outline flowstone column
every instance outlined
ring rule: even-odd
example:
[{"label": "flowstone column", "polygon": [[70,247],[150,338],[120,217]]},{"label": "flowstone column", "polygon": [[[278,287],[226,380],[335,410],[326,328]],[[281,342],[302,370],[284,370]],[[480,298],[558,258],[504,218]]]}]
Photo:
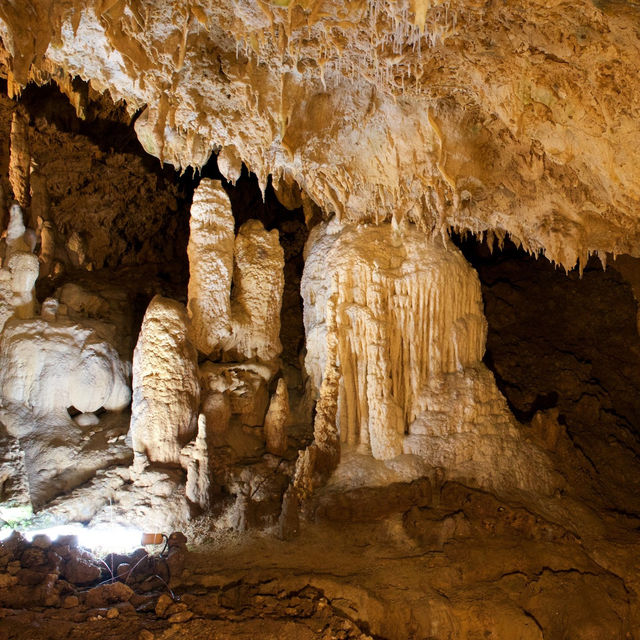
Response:
[{"label": "flowstone column", "polygon": [[486,327],[478,278],[461,254],[449,241],[431,240],[411,225],[400,234],[388,224],[376,226],[339,226],[331,224],[318,226],[310,236],[302,285],[307,335],[307,368],[317,390],[321,388],[328,337],[325,314],[330,295],[335,297],[335,334],[337,338],[340,375],[337,421],[342,442],[355,446],[379,459],[393,458],[403,453],[404,438],[409,425],[424,408],[424,390],[433,376],[457,371],[480,362],[484,351]]}]

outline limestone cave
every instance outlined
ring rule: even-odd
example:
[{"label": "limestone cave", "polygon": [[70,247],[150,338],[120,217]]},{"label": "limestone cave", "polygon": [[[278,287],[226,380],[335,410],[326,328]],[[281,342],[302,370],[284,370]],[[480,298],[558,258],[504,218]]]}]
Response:
[{"label": "limestone cave", "polygon": [[250,640],[640,640],[640,19],[640,6],[631,0],[533,1],[491,0],[0,0],[0,640]]}]

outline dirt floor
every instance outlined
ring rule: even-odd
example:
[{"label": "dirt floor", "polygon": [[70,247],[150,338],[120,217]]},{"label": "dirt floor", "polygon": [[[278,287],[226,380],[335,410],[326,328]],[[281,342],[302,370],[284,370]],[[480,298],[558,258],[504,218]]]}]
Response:
[{"label": "dirt floor", "polygon": [[640,539],[636,528],[621,516],[602,516],[569,497],[560,495],[530,503],[524,494],[499,498],[452,481],[431,492],[422,485],[417,491],[415,483],[394,486],[394,500],[381,502],[380,490],[359,492],[357,506],[350,510],[348,500],[326,494],[316,505],[316,522],[303,524],[300,536],[292,541],[280,541],[270,532],[229,533],[188,552],[181,576],[132,584],[133,588],[106,594],[103,587],[66,589],[50,606],[11,605],[11,587],[0,588],[0,638],[27,640],[77,638],[81,640],[135,638],[142,640],[254,638],[293,639],[331,638],[442,639],[471,638],[534,639],[630,639],[639,637],[640,610],[638,606]]}]

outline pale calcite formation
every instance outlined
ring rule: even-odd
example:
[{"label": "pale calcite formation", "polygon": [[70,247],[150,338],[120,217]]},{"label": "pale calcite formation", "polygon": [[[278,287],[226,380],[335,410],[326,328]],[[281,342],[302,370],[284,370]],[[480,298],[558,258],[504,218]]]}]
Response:
[{"label": "pale calcite formation", "polygon": [[[190,337],[198,350],[209,357],[219,357],[221,349],[239,360],[251,359],[272,360],[280,354],[282,347],[279,339],[281,306],[284,283],[284,253],[280,244],[277,230],[267,232],[260,221],[250,220],[244,224],[234,239],[234,220],[229,200],[219,180],[203,179],[196,190],[191,210],[188,252],[190,268],[188,311],[190,320]],[[233,294],[230,288],[233,280]]]},{"label": "pale calcite formation", "polygon": [[284,253],[279,241],[278,230],[267,232],[259,220],[249,220],[241,226],[235,241],[233,282],[234,286],[231,303],[233,331],[230,339],[225,346],[225,350],[233,352],[242,360],[256,358],[266,361],[273,360],[281,353],[282,347],[279,336],[280,332],[280,315],[284,282]]},{"label": "pale calcite formation", "polygon": [[25,457],[19,439],[9,434],[5,426],[0,422],[0,519],[7,521],[19,521],[31,515],[31,500],[25,464]]},{"label": "pale calcite formation", "polygon": [[206,415],[208,433],[223,433],[227,428],[232,417],[243,426],[263,426],[269,402],[268,384],[274,374],[273,368],[255,363],[215,363],[208,361],[202,364],[199,371],[202,394],[201,411]]},{"label": "pale calcite formation", "polygon": [[207,433],[207,420],[205,414],[199,414],[198,419],[198,430],[196,438],[181,450],[181,463],[187,474],[185,490],[185,495],[189,501],[203,509],[209,508],[210,502],[210,484],[209,451]]},{"label": "pale calcite formation", "polygon": [[145,453],[149,460],[153,462],[180,464],[180,450],[197,434],[197,420],[200,391],[197,372],[197,351],[189,340],[186,309],[179,302],[156,295],[147,308],[133,356],[132,401],[131,433],[134,452]]},{"label": "pale calcite formation", "polygon": [[194,194],[190,217],[190,235],[188,247],[190,274],[187,305],[190,321],[190,337],[197,349],[206,355],[218,353],[222,343],[231,335],[231,320],[230,291],[233,272],[234,248],[234,220],[229,199],[219,181],[203,179]]},{"label": "pale calcite formation", "polygon": [[269,407],[264,422],[264,431],[267,451],[272,454],[281,456],[286,452],[287,446],[287,433],[286,428],[290,416],[289,399],[286,382],[284,378],[280,378],[275,392],[271,399]]},{"label": "pale calcite formation", "polygon": [[[66,409],[73,407],[84,413],[103,409],[118,411],[128,406],[131,396],[128,381],[128,366],[120,358],[116,350],[91,329],[64,319],[51,322],[40,318],[24,320],[14,318],[7,322],[0,337],[0,356],[3,366],[0,370],[0,394],[4,407],[17,406],[27,407],[35,416],[46,416],[48,420],[59,423],[70,420]],[[18,420],[8,427],[19,432],[13,434],[19,436],[31,430],[31,423]]]},{"label": "pale calcite formation", "polygon": [[39,274],[39,260],[33,253],[29,235],[24,223],[22,208],[18,205],[13,205],[10,209],[10,214],[6,236],[5,254],[2,267],[0,271],[0,331],[8,319],[14,315],[23,319],[33,317],[36,310],[35,284]]},{"label": "pale calcite formation", "polygon": [[549,490],[554,481],[544,454],[522,441],[505,401],[496,386],[492,375],[482,364],[487,329],[478,277],[459,251],[446,239],[429,240],[414,226],[344,226],[332,222],[315,228],[309,239],[302,288],[307,339],[307,369],[319,394],[318,406],[336,407],[323,420],[329,423],[333,415],[343,446],[380,460],[394,459],[403,454],[415,454],[432,467],[443,467],[455,477],[469,477],[484,486],[516,486]]},{"label": "pale calcite formation", "polygon": [[401,453],[405,429],[422,409],[421,391],[432,376],[462,369],[481,360],[486,337],[486,322],[483,315],[479,281],[470,266],[448,240],[427,241],[415,226],[396,231],[389,225],[362,227],[344,227],[335,224],[316,227],[309,241],[302,291],[305,302],[305,324],[308,336],[306,366],[318,390],[326,367],[327,334],[326,313],[329,298],[335,296],[335,326],[331,329],[337,337],[337,358],[340,364],[341,378],[338,394],[338,422],[343,442],[370,450],[375,458],[391,458]]}]

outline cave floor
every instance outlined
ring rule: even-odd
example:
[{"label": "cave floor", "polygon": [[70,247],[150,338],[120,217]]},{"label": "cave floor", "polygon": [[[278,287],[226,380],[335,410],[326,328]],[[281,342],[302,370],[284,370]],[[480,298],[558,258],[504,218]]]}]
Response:
[{"label": "cave floor", "polygon": [[81,603],[69,608],[0,609],[0,639],[137,638],[141,640],[249,638],[524,638],[634,638],[640,623],[637,594],[640,559],[640,537],[634,520],[617,514],[602,515],[563,495],[525,504],[526,495],[497,496],[452,482],[445,484],[428,506],[415,507],[368,522],[343,521],[304,523],[298,538],[281,542],[270,532],[225,533],[189,552],[182,577],[170,583],[175,600],[165,612],[158,608],[159,591],[138,596],[135,608],[129,601],[96,610]]}]

